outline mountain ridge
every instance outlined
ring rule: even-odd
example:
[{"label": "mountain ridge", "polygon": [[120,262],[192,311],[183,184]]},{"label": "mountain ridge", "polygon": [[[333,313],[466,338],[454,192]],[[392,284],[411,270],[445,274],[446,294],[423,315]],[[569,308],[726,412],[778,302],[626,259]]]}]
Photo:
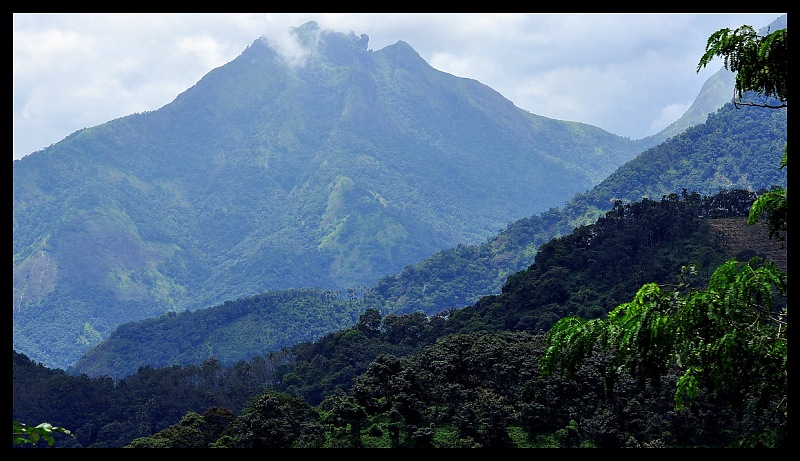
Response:
[{"label": "mountain ridge", "polygon": [[[238,358],[231,354],[239,347],[241,352],[272,351],[289,346],[294,342],[312,340],[315,332],[325,331],[318,325],[329,321],[331,329],[353,323],[353,312],[370,307],[383,315],[439,315],[453,309],[490,305],[507,288],[512,277],[518,279],[537,259],[541,248],[556,245],[552,240],[584,229],[614,208],[642,200],[666,200],[669,206],[674,201],[700,202],[700,194],[715,196],[713,212],[736,216],[745,215],[757,192],[752,190],[742,198],[741,191],[785,184],[785,175],[777,166],[782,146],[786,144],[786,110],[775,112],[753,107],[736,109],[729,103],[704,122],[637,156],[588,192],[576,195],[561,209],[555,209],[511,223],[495,237],[481,244],[455,247],[437,252],[419,263],[409,265],[397,274],[385,277],[361,293],[362,304],[344,303],[320,317],[317,310],[308,310],[306,335],[277,338],[269,332],[282,320],[271,318],[254,344],[254,337],[229,334],[222,339],[206,321],[191,330],[211,329],[203,347],[185,349],[178,345],[182,341],[165,331],[172,324],[177,324],[184,319],[153,319],[118,330],[79,359],[74,369],[81,373],[118,375],[144,365],[165,366],[184,362],[148,362],[141,350],[160,351],[165,344],[176,349],[171,359],[181,360],[191,357],[196,361],[206,359],[208,350],[222,351],[216,357],[226,363]],[[726,243],[734,243],[741,234],[738,246],[728,247],[729,257],[748,257],[754,254],[778,255],[774,245],[758,247],[752,246],[763,227],[743,230],[728,225],[717,227],[718,236],[725,236]],[[235,308],[219,304],[200,317],[210,315],[228,317]],[[286,320],[298,316],[290,303],[275,303],[274,308],[283,312]],[[618,284],[634,292],[630,278],[624,275]],[[641,236],[630,235],[627,242],[629,246],[639,246]],[[296,325],[288,321],[280,331],[294,331]],[[679,268],[663,269],[670,276],[676,276]],[[724,194],[729,184],[740,189]],[[604,293],[596,293],[595,299],[609,297]],[[233,321],[229,326],[232,332],[238,330]],[[130,340],[132,336],[142,339],[138,344]],[[617,256],[630,251],[623,246]],[[673,219],[661,222],[674,227]],[[617,301],[631,294],[626,292],[620,299],[618,286]],[[503,309],[490,315],[501,317]],[[450,317],[469,315],[453,312]],[[247,304],[248,300],[239,298],[238,303]],[[250,330],[250,322],[241,328]],[[745,226],[739,217],[738,227]]]},{"label": "mountain ridge", "polygon": [[637,154],[641,144],[588,125],[549,119],[524,112],[488,86],[433,69],[403,41],[374,52],[366,49],[368,37],[320,31],[314,23],[296,29],[300,41],[316,47],[303,59],[288,62],[260,38],[231,62],[213,70],[159,110],[123,117],[74,133],[58,143],[14,162],[14,346],[35,360],[66,366],[124,322],[213,305],[266,290],[304,287],[326,289],[366,286],[445,247],[486,240],[510,221],[560,203],[565,198],[598,182],[619,164]]},{"label": "mountain ridge", "polygon": [[[367,50],[368,36],[322,32],[311,22],[297,29],[300,40],[325,52],[288,62],[260,38],[227,65],[216,68],[162,109],[122,118],[71,134],[63,142],[14,163],[14,346],[42,363],[67,365],[124,322],[209,306],[272,289],[357,287],[449,246],[493,238],[499,228],[516,226],[510,216],[560,200],[566,177],[574,193],[603,179],[614,164],[657,141],[657,137],[633,142],[588,125],[545,118],[521,110],[486,85],[432,69],[405,41],[377,51]],[[497,261],[500,278],[513,272],[502,255]],[[596,218],[608,203],[583,210]],[[585,222],[586,216],[573,216],[570,225]],[[535,247],[524,248],[523,258],[535,254]],[[497,218],[499,203],[508,214]],[[314,101],[313,110],[301,103]]]}]

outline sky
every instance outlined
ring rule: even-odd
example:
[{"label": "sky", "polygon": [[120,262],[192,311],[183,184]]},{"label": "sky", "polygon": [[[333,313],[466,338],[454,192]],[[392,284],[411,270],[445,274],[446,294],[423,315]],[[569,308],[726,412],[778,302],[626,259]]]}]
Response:
[{"label": "sky", "polygon": [[722,28],[734,29],[746,23],[758,30],[786,13],[232,13],[13,13],[13,156],[15,160],[58,142],[75,131],[135,113],[156,110],[168,104],[212,70],[233,60],[261,36],[276,45],[286,43],[289,29],[313,20],[323,29],[369,36],[368,48],[378,50],[403,40],[433,67],[456,76],[473,79],[490,86],[523,110],[549,118],[587,123],[621,136],[637,139],[655,134],[677,119],[689,108],[706,80],[723,66],[720,58],[696,72],[709,35]]}]

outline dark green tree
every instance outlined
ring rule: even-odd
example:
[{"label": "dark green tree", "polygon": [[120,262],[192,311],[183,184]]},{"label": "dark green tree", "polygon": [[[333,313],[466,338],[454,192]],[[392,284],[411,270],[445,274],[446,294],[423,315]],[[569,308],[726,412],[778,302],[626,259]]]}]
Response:
[{"label": "dark green tree", "polygon": [[[735,82],[735,89],[740,100],[746,91],[754,91],[779,100],[780,104],[776,105],[763,104],[768,107],[787,107],[788,99],[788,28],[781,29],[760,37],[752,26],[744,25],[734,30],[723,28],[712,34],[706,43],[706,51],[699,61],[697,71],[705,67],[716,57],[722,57],[724,68],[736,73]],[[737,104],[743,101],[734,101]]]},{"label": "dark green tree", "polygon": [[[672,367],[678,367],[680,373],[674,397],[676,410],[693,404],[703,390],[741,404],[738,409],[756,413],[769,412],[773,424],[768,427],[756,427],[739,443],[749,446],[780,446],[786,443],[788,322],[786,304],[777,301],[787,294],[787,276],[770,261],[754,257],[748,262],[729,261],[715,270],[706,289],[699,290],[687,285],[661,287],[653,283],[644,284],[631,302],[620,305],[602,319],[586,320],[572,316],[559,320],[548,333],[548,347],[540,365],[544,375],[552,375],[558,370],[568,376],[598,346],[612,352],[615,366],[609,367],[612,382],[614,370],[626,367],[655,382]],[[726,68],[737,72],[736,89],[741,98],[743,92],[752,91],[781,100],[779,105],[762,104],[766,107],[787,107],[788,34],[786,30],[776,31],[764,37],[757,36],[749,25],[735,30],[722,29],[711,36],[698,68],[703,67],[715,56],[723,56]],[[770,214],[771,233],[786,229],[786,190],[776,189],[759,197],[751,208],[750,222],[754,223],[762,213]],[[787,166],[785,153],[780,168]]]},{"label": "dark green tree", "polygon": [[251,401],[240,415],[227,428],[224,435],[230,446],[240,448],[313,448],[322,446],[322,440],[323,428],[318,411],[305,401],[285,394],[271,391],[266,391]]},{"label": "dark green tree", "polygon": [[[721,29],[710,36],[707,42],[706,51],[698,65],[698,72],[716,57],[723,57],[724,67],[736,73],[735,89],[740,101],[733,100],[735,104],[756,105],[771,108],[788,108],[788,27],[773,32],[765,36],[759,36],[751,26],[744,25],[735,30]],[[773,190],[761,195],[753,205],[749,218],[749,223],[754,223],[764,215],[768,215],[768,223],[770,227],[770,237],[779,236],[781,231],[786,231],[787,221],[786,189],[774,188]],[[763,103],[748,103],[741,100],[744,92],[752,91],[778,100],[778,104],[773,104],[768,101]],[[780,165],[781,169],[786,169],[788,145]]]},{"label": "dark green tree", "polygon": [[124,448],[207,448],[222,436],[224,430],[234,418],[234,413],[229,409],[218,407],[212,407],[201,415],[193,411],[186,413],[178,424],[173,425],[151,436],[143,437],[135,439]]},{"label": "dark green tree", "polygon": [[318,407],[321,415],[322,422],[326,424],[331,428],[326,431],[332,434],[334,441],[344,439],[342,442],[335,442],[334,446],[341,447],[351,447],[358,448],[362,447],[361,436],[361,432],[367,417],[365,410],[354,398],[338,388],[334,393],[326,398]]}]

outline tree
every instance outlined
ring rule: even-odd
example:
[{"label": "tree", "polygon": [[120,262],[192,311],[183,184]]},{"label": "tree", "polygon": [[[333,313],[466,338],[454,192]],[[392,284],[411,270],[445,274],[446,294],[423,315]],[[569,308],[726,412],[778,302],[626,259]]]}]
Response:
[{"label": "tree", "polygon": [[[769,410],[772,424],[767,427],[759,426],[742,443],[749,446],[785,444],[787,435],[787,350],[788,332],[787,311],[784,299],[787,289],[787,276],[770,261],[754,257],[748,262],[728,261],[715,270],[706,289],[699,290],[683,283],[675,287],[661,287],[653,283],[645,284],[637,293],[633,301],[621,305],[611,311],[606,318],[587,321],[577,317],[566,317],[558,321],[548,333],[546,354],[539,363],[544,376],[560,371],[567,376],[598,347],[613,354],[614,366],[610,367],[609,382],[613,383],[615,372],[623,367],[634,370],[654,383],[670,369],[677,368],[681,371],[674,396],[675,406],[679,410],[691,405],[704,390],[739,403],[738,409],[761,413]],[[745,91],[752,91],[780,99],[780,104],[760,104],[767,108],[787,108],[788,31],[784,29],[760,38],[749,25],[735,30],[723,29],[710,36],[698,70],[718,55],[724,58],[725,67],[737,72],[736,90],[740,98]],[[763,214],[769,215],[770,238],[780,231],[786,232],[786,189],[775,188],[757,198],[751,207],[748,222],[753,225]],[[779,168],[786,168],[786,150]]]},{"label": "tree", "polygon": [[230,446],[241,448],[315,448],[321,446],[324,429],[317,409],[302,400],[283,393],[266,391],[259,396],[250,401],[241,414],[227,427],[223,435],[230,442]]},{"label": "tree", "polygon": [[164,429],[151,436],[137,438],[130,442],[125,448],[207,448],[221,437],[225,429],[234,418],[234,413],[230,409],[219,407],[212,407],[201,415],[193,411],[189,411],[182,417],[180,422]]},{"label": "tree", "polygon": [[[761,104],[766,107],[787,107],[788,99],[788,28],[775,31],[763,37],[758,35],[752,26],[744,25],[733,31],[727,28],[721,29],[710,36],[707,42],[706,51],[700,60],[697,68],[698,72],[716,57],[721,56],[725,68],[736,73],[735,82],[735,90],[740,100],[746,91],[754,91],[769,97],[776,97],[781,103],[777,105]],[[734,101],[736,103],[746,103]]]},{"label": "tree", "polygon": [[[788,28],[775,31],[763,37],[759,36],[751,26],[744,25],[733,31],[723,28],[711,35],[707,41],[706,50],[697,67],[698,72],[717,56],[722,56],[725,68],[737,73],[735,79],[735,90],[740,100],[734,100],[734,104],[755,105],[770,108],[788,108]],[[786,189],[776,188],[759,197],[753,205],[747,222],[753,224],[764,215],[769,215],[770,237],[779,236],[781,231],[786,231],[787,222]],[[753,91],[768,97],[776,97],[780,104],[753,104],[740,101],[746,91]],[[780,164],[781,169],[786,169],[788,145]]]},{"label": "tree", "polygon": [[319,406],[322,422],[331,427],[326,431],[331,434],[330,439],[343,438],[348,438],[343,443],[342,447],[354,447],[358,448],[362,447],[361,434],[362,427],[367,419],[367,415],[365,410],[356,400],[353,396],[347,395],[342,389],[336,389],[333,393],[327,397]]}]

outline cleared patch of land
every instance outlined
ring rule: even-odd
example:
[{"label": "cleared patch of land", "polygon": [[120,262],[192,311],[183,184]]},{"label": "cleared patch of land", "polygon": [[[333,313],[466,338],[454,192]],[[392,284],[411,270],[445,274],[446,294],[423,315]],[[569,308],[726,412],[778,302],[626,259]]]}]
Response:
[{"label": "cleared patch of land", "polygon": [[728,250],[739,260],[744,261],[753,256],[760,255],[772,260],[782,271],[787,272],[787,253],[785,235],[783,240],[774,237],[770,240],[768,227],[766,222],[760,222],[754,225],[748,225],[746,217],[737,217],[735,218],[717,218],[709,220],[711,227]]}]

